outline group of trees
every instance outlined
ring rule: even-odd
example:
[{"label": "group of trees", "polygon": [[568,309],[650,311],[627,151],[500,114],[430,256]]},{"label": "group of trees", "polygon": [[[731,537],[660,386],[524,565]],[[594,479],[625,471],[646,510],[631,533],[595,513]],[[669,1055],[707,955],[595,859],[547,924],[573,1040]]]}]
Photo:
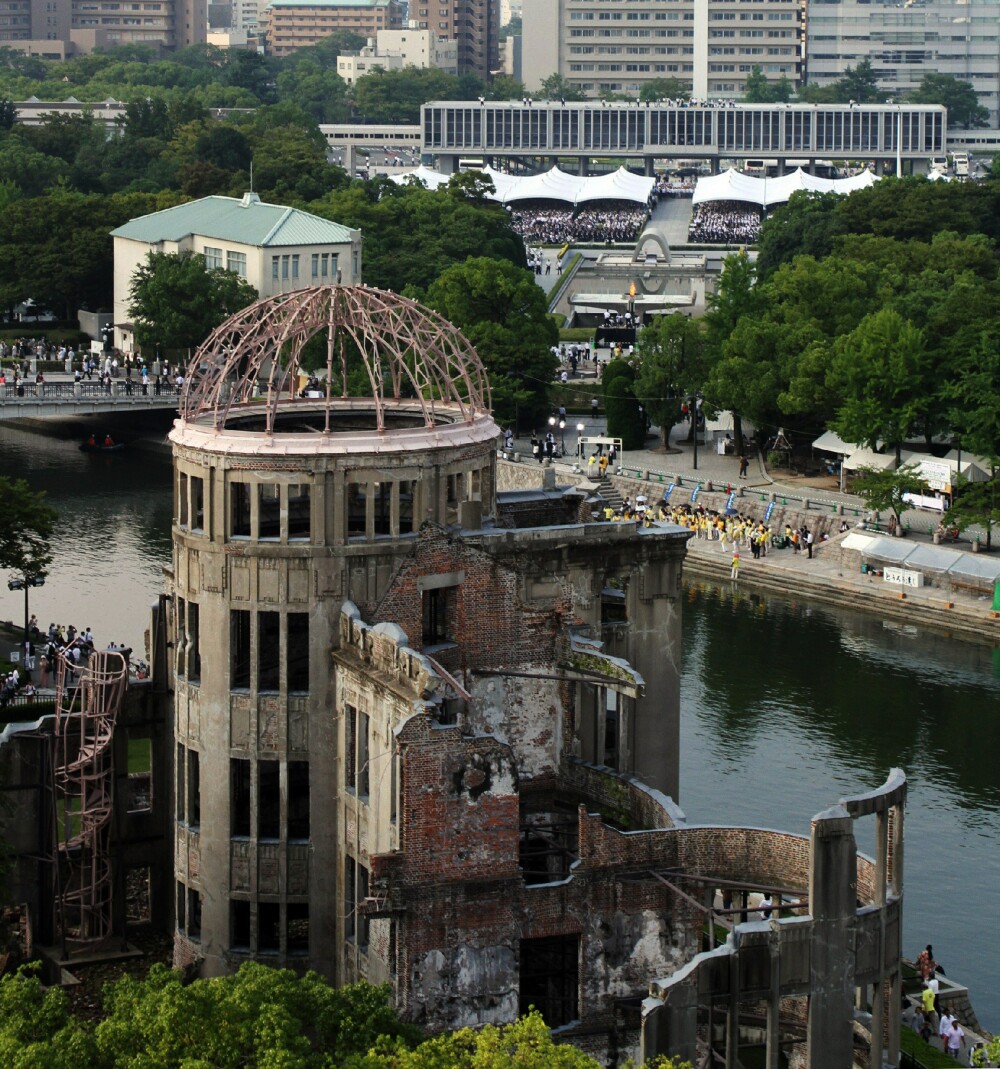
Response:
[{"label": "group of trees", "polygon": [[[635,400],[630,416],[619,396],[614,403],[624,420],[614,432],[646,415],[666,430],[681,419],[681,406],[694,391],[702,391],[707,411],[729,409],[739,418],[747,417],[767,436],[782,427],[788,439],[805,446],[829,427],[846,440],[900,456],[904,443],[919,441],[928,449],[942,439],[960,442],[964,452],[986,458],[988,466],[1000,466],[1000,275],[996,241],[1000,186],[995,180],[943,190],[921,178],[885,181],[845,198],[798,193],[763,224],[758,264],[741,254],[728,259],[707,314],[698,322],[678,314],[664,316],[642,332],[625,393]],[[958,497],[963,524],[1000,516],[1000,486],[993,480],[966,488]],[[619,361],[608,369],[618,394],[621,388]]]},{"label": "group of trees", "polygon": [[[71,1016],[63,990],[44,987],[30,971],[0,979],[0,1062],[9,1069],[191,1069],[260,1069],[296,1066],[300,1069],[512,1069],[596,1069],[599,1063],[573,1046],[555,1043],[541,1016],[535,1011],[507,1026],[467,1029],[431,1038],[401,1022],[389,1003],[388,989],[362,983],[335,989],[313,972],[299,978],[292,972],[249,963],[232,976],[183,984],[179,973],[154,965],[145,981],[126,977],[104,988],[104,1018],[94,1027]],[[658,1057],[652,1069],[690,1069],[690,1064]]]}]

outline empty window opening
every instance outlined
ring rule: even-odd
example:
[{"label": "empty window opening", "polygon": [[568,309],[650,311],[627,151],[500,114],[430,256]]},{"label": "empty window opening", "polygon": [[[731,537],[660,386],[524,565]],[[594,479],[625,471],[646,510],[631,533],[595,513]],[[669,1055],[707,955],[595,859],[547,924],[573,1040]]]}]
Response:
[{"label": "empty window opening", "polygon": [[190,504],[191,526],[193,531],[200,531],[204,530],[205,508],[205,484],[202,478],[191,476],[190,481]]},{"label": "empty window opening", "polygon": [[621,727],[621,717],[620,704],[622,700],[620,695],[609,689],[605,691],[606,698],[603,763],[614,769],[620,769]]},{"label": "empty window opening", "polygon": [[293,539],[309,539],[311,535],[311,500],[309,484],[293,484],[288,487],[288,538]]},{"label": "empty window opening", "polygon": [[177,498],[177,521],[179,526],[183,527],[187,527],[189,522],[188,476],[183,473],[179,473],[178,479]]},{"label": "empty window opening", "polygon": [[186,769],[185,754],[185,747],[178,743],[176,747],[175,778],[175,817],[178,822],[183,822],[185,818],[185,773]]},{"label": "empty window opening", "polygon": [[309,617],[307,613],[289,613],[287,617],[287,651],[286,655],[287,671],[287,688],[289,692],[307,693],[309,689],[310,652],[309,647]]},{"label": "empty window opening", "polygon": [[274,952],[280,950],[280,904],[261,902],[258,905],[258,951],[265,952]]},{"label": "empty window opening", "polygon": [[231,836],[248,838],[250,833],[251,796],[250,773],[250,761],[246,759],[231,758],[230,765],[231,769],[230,798]]},{"label": "empty window opening", "polygon": [[348,487],[347,502],[347,527],[348,535],[365,535],[367,530],[366,522],[367,514],[367,500],[366,487],[359,483],[350,483]]},{"label": "empty window opening", "polygon": [[231,947],[235,949],[250,950],[250,932],[251,926],[250,903],[245,901],[234,901],[230,902]]},{"label": "empty window opening", "polygon": [[201,933],[202,900],[200,892],[193,888],[188,888],[187,893],[188,908],[187,913],[187,933],[191,938],[200,939]]},{"label": "empty window opening", "polygon": [[201,674],[200,643],[200,612],[198,603],[187,602],[186,650],[187,674],[189,682],[196,683],[200,682]]},{"label": "empty window opening", "polygon": [[298,761],[289,761],[288,766],[288,839],[293,840],[308,840],[310,836],[310,799],[309,766],[308,762]]},{"label": "empty window opening", "polygon": [[399,485],[399,534],[405,534],[412,533],[414,529],[414,507],[416,483],[412,481],[402,481]]},{"label": "empty window opening", "polygon": [[536,885],[559,881],[568,877],[572,863],[577,859],[578,837],[578,823],[575,811],[566,806],[560,807],[557,802],[556,809],[541,812],[522,814],[520,829],[520,864],[525,884]]},{"label": "empty window opening", "polygon": [[280,766],[278,761],[259,761],[258,766],[258,839],[278,840],[280,836]]},{"label": "empty window opening", "polygon": [[230,617],[231,627],[230,662],[230,689],[249,689],[251,668],[250,612],[246,610],[231,610]]},{"label": "empty window opening", "polygon": [[442,587],[422,591],[423,639],[424,646],[431,646],[450,642],[450,623],[449,619],[452,599],[452,588]]},{"label": "empty window opening", "polygon": [[280,536],[280,486],[273,484],[260,484],[258,488],[258,538],[263,539],[277,540]]},{"label": "empty window opening", "polygon": [[186,927],[186,917],[185,912],[186,894],[187,888],[182,882],[177,881],[175,887],[175,924],[178,931],[185,931]]},{"label": "empty window opening", "polygon": [[187,822],[193,828],[200,828],[200,757],[198,752],[194,750],[188,750],[187,798]]},{"label": "empty window opening", "polygon": [[280,614],[276,612],[263,612],[258,614],[257,622],[258,628],[258,690],[277,692],[280,687]]},{"label": "empty window opening", "polygon": [[383,481],[373,484],[374,498],[374,534],[379,535],[387,535],[391,533],[391,503],[393,483]]},{"label": "empty window opening", "polygon": [[177,663],[176,668],[178,677],[183,678],[186,674],[185,654],[187,641],[186,626],[187,616],[185,599],[177,598],[176,607],[176,643]]},{"label": "empty window opening", "polygon": [[127,811],[131,813],[148,811],[152,810],[152,748],[150,738],[128,738],[128,798]]},{"label": "empty window opening", "polygon": [[126,878],[126,919],[128,924],[148,924],[152,918],[151,893],[151,869],[147,866],[127,869]]},{"label": "empty window opening", "polygon": [[359,948],[367,948],[369,936],[369,921],[364,909],[365,902],[368,896],[368,871],[366,867],[348,855],[345,860],[345,936],[347,940],[355,942]]},{"label": "empty window opening", "polygon": [[250,537],[251,531],[251,497],[249,484],[238,482],[230,483],[230,536],[237,538]]},{"label": "empty window opening", "polygon": [[289,903],[286,908],[287,914],[286,949],[289,954],[306,954],[309,950],[309,905],[302,903]]},{"label": "empty window opening", "polygon": [[520,987],[519,1014],[526,1014],[532,1006],[540,1012],[549,1028],[564,1026],[578,1017],[579,935],[571,935],[522,940],[520,944]]}]

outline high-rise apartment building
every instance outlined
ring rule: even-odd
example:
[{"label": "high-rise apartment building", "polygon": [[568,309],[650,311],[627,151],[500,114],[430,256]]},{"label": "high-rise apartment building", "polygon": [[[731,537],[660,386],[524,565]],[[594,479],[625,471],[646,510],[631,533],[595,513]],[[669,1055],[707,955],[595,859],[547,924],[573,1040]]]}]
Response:
[{"label": "high-rise apartment building", "polygon": [[110,0],[74,0],[70,3],[42,3],[38,0],[6,0],[0,12],[0,44],[33,54],[56,58],[122,44],[142,44],[174,49],[206,41],[207,5],[197,0],[136,0],[128,2],[114,2]]},{"label": "high-rise apartment building", "polygon": [[645,0],[532,0],[523,10],[523,73],[527,89],[538,89],[549,75],[558,74],[591,97],[609,93],[638,93],[647,81],[677,77],[697,99],[740,96],[750,71],[759,66],[769,80],[785,78],[797,85],[801,74],[802,7],[794,0]]},{"label": "high-rise apartment building", "polygon": [[842,77],[847,67],[869,60],[881,87],[899,100],[909,95],[928,73],[951,75],[973,85],[981,105],[989,109],[992,127],[1000,124],[1000,6],[993,0],[973,0],[964,3],[953,0],[923,0],[904,4],[882,0],[813,0],[808,4],[807,75],[810,84],[827,85]]},{"label": "high-rise apartment building", "polygon": [[380,31],[403,28],[402,7],[396,0],[270,0],[262,17],[266,30],[266,47],[268,54],[278,57],[285,56],[301,48],[315,45],[337,31],[346,30],[368,38],[376,38]]},{"label": "high-rise apartment building", "polygon": [[485,81],[500,67],[499,50],[500,0],[416,0],[409,5],[409,16],[413,25],[419,28],[433,30],[439,38],[456,40],[458,44],[458,72],[474,74]]}]

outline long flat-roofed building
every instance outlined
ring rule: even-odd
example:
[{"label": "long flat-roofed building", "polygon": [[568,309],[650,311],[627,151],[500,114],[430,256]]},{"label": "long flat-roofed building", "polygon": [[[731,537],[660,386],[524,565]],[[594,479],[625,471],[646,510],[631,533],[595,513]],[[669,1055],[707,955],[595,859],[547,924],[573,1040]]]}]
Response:
[{"label": "long flat-roofed building", "polygon": [[397,0],[270,0],[263,14],[263,20],[266,26],[266,47],[268,54],[278,57],[285,56],[301,48],[315,45],[337,31],[346,30],[368,38],[375,38],[381,30],[403,28],[402,8]]},{"label": "long flat-roofed building", "polygon": [[795,0],[738,0],[734,2],[675,0],[532,0],[523,10],[523,71],[527,89],[537,90],[548,76],[556,74],[589,96],[617,93],[638,93],[647,81],[678,78],[697,99],[741,97],[748,75],[758,65],[769,80],[785,78],[797,85],[801,76],[802,5]]}]

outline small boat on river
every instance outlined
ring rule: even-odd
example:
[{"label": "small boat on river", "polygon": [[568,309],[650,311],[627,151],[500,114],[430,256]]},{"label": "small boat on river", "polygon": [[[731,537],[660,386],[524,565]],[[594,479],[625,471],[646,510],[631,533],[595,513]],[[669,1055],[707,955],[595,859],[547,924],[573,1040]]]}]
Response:
[{"label": "small boat on river", "polygon": [[79,448],[82,452],[93,453],[105,453],[119,451],[125,449],[125,444],[121,442],[115,442],[108,444],[89,440],[80,444]]}]

